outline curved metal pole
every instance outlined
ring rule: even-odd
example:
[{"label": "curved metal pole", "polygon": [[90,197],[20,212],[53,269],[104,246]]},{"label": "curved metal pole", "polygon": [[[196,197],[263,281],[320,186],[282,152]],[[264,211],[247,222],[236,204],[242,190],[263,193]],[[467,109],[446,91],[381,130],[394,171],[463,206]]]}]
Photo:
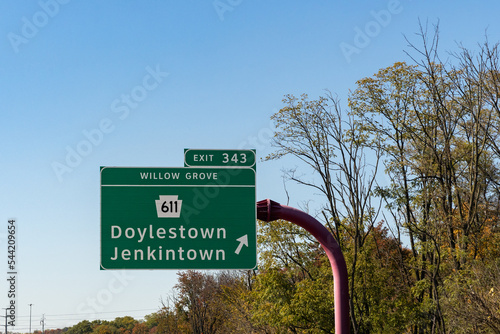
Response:
[{"label": "curved metal pole", "polygon": [[334,282],[335,323],[335,334],[349,334],[350,328],[349,309],[348,274],[344,257],[338,244],[331,233],[319,222],[314,218],[304,212],[291,207],[282,205],[269,199],[257,202],[257,218],[267,222],[279,219],[287,220],[297,225],[302,227],[312,234],[319,242],[329,258],[333,274]]}]

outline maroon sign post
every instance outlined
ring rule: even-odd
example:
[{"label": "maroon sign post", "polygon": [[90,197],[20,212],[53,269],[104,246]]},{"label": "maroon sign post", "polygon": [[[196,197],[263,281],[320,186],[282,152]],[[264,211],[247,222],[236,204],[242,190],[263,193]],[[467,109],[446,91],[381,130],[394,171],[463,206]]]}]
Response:
[{"label": "maroon sign post", "polygon": [[333,274],[334,282],[335,316],[335,334],[349,334],[350,329],[349,310],[348,276],[346,263],[340,248],[333,236],[323,225],[314,218],[307,214],[297,209],[279,204],[269,199],[257,202],[257,218],[267,222],[281,219],[289,221],[305,229],[313,235],[319,242],[329,258]]}]

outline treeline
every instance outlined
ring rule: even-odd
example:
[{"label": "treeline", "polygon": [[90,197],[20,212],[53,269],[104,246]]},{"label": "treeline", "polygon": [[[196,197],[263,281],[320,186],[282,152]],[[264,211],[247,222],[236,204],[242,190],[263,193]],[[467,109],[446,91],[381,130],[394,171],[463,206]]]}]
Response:
[{"label": "treeline", "polygon": [[[92,321],[84,320],[73,326],[62,329],[52,329],[44,330],[43,334],[122,334],[147,334],[166,333],[157,330],[158,322],[158,315],[154,313],[146,316],[144,321],[140,321],[128,316],[115,318],[113,321],[101,320],[96,320]],[[35,334],[42,334],[42,331],[36,329]]]}]

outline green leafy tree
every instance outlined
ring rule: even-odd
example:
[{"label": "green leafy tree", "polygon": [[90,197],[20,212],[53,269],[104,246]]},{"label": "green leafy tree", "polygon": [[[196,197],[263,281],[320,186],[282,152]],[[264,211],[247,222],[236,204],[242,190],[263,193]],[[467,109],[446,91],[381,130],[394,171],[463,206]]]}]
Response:
[{"label": "green leafy tree", "polygon": [[[334,314],[334,301],[331,266],[326,256],[317,243],[309,236],[307,232],[296,225],[282,220],[268,223],[259,222],[259,242],[260,252],[259,273],[255,278],[255,282],[247,296],[254,327],[269,333],[284,333],[288,331],[296,333],[335,333]],[[388,235],[388,230],[379,225],[374,226],[362,249],[358,254],[358,268],[354,287],[355,291],[363,291],[363,296],[359,292],[353,302],[359,321],[359,329],[371,333],[402,333],[415,314],[415,306],[412,302],[409,284],[405,281],[413,279],[400,270],[402,261],[407,261],[410,257],[410,250],[402,248],[398,240]],[[348,264],[352,263],[353,243],[348,234],[344,239],[344,255]]]},{"label": "green leafy tree", "polygon": [[477,63],[465,48],[457,57],[460,63],[454,66],[441,62],[438,53],[438,31],[429,39],[426,31],[421,28],[422,50],[412,45],[420,58],[415,58],[415,65],[400,63],[379,71],[372,77],[358,81],[358,87],[350,97],[349,104],[353,113],[362,120],[359,130],[372,139],[371,145],[379,145],[384,154],[386,171],[391,182],[387,187],[379,188],[379,193],[384,199],[398,229],[399,235],[408,233],[413,259],[405,272],[410,272],[415,279],[413,289],[415,300],[420,309],[412,328],[413,332],[447,333],[445,312],[442,304],[443,294],[442,290],[443,282],[453,272],[460,271],[479,256],[485,234],[495,228],[494,222],[498,216],[498,170],[496,164],[497,156],[492,138],[497,138],[498,120],[497,106],[498,94],[495,99],[492,93],[497,85],[495,70],[489,65],[497,63],[498,53],[482,50]]},{"label": "green leafy tree", "polygon": [[134,319],[135,318],[128,316],[124,316],[126,317],[119,317],[115,318],[115,320],[111,322],[111,326],[112,326],[119,330],[120,333],[130,334],[132,331],[134,327],[138,322],[138,321]]},{"label": "green leafy tree", "polygon": [[230,333],[247,330],[249,326],[248,317],[245,307],[241,305],[242,301],[242,281],[239,275],[224,271],[210,272],[203,272],[190,270],[178,273],[178,284],[174,287],[174,291],[163,304],[163,308],[154,316],[156,332],[179,333]]},{"label": "green leafy tree", "polygon": [[116,334],[120,332],[113,326],[107,323],[105,324],[101,324],[95,327],[92,333],[95,334]]},{"label": "green leafy tree", "polygon": [[141,322],[137,322],[134,326],[132,330],[132,334],[149,334],[149,329],[147,325],[145,323]]},{"label": "green leafy tree", "polygon": [[446,294],[444,301],[446,312],[448,316],[448,326],[451,331],[458,334],[473,333],[500,333],[500,262],[498,259],[486,265],[481,262],[476,262],[468,264],[467,268],[459,271],[454,272],[448,276],[444,283]]},{"label": "green leafy tree", "polygon": [[219,303],[216,297],[219,291],[219,286],[214,276],[195,271],[179,272],[179,281],[176,287],[179,292],[179,297],[176,306],[179,311],[183,313],[190,324],[193,333],[216,333],[218,328],[220,327],[224,319],[223,309]]},{"label": "green leafy tree", "polygon": [[91,322],[87,320],[84,320],[71,327],[67,332],[69,334],[89,334],[93,332],[93,326]]},{"label": "green leafy tree", "polygon": [[159,313],[161,310],[160,311],[146,315],[145,316],[144,318],[145,322],[144,322],[148,328],[149,329],[158,325],[159,317],[160,317]]},{"label": "green leafy tree", "polygon": [[329,93],[326,97],[321,97],[316,100],[311,100],[305,94],[300,99],[288,94],[283,101],[285,106],[272,117],[276,125],[276,132],[272,142],[277,151],[267,156],[268,160],[280,158],[287,155],[294,157],[303,162],[305,167],[311,169],[312,173],[290,169],[285,172],[286,178],[313,189],[322,195],[322,206],[318,214],[323,222],[330,230],[343,250],[349,250],[351,254],[348,264],[351,323],[354,333],[364,333],[370,331],[368,316],[371,313],[369,309],[357,307],[355,303],[362,301],[368,293],[362,290],[370,288],[358,284],[360,263],[365,244],[378,218],[380,202],[373,201],[372,193],[376,184],[381,153],[380,145],[368,145],[367,141],[370,137],[358,129],[363,127],[363,120],[343,111],[338,100]]}]

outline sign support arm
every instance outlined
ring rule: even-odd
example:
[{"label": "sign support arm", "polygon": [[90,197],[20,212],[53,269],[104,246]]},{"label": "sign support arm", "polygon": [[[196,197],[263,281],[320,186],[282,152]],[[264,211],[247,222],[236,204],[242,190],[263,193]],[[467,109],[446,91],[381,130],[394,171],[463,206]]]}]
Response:
[{"label": "sign support arm", "polygon": [[267,222],[279,219],[287,220],[305,229],[313,235],[319,242],[329,258],[333,274],[334,282],[335,324],[335,334],[349,334],[350,330],[349,309],[348,274],[345,260],[341,250],[338,244],[331,233],[319,222],[314,218],[304,212],[291,207],[282,205],[269,199],[257,202],[257,218]]}]

